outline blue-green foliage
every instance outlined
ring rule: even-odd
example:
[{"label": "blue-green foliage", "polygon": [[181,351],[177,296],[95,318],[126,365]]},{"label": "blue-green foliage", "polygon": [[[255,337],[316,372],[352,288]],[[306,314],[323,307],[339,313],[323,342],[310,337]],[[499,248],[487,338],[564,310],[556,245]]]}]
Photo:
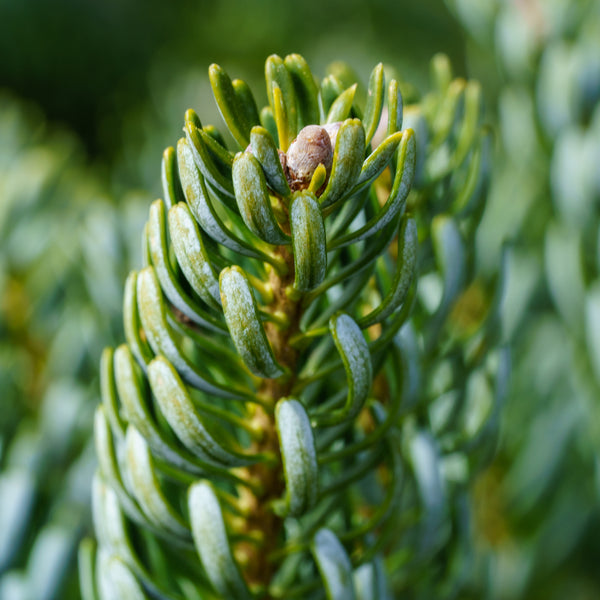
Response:
[{"label": "blue-green foliage", "polygon": [[[399,82],[375,66],[366,91],[344,65],[318,84],[300,55],[268,57],[265,72],[269,105],[260,110],[249,87],[214,64],[208,71],[216,102],[234,142],[229,145],[191,109],[184,116],[184,137],[163,158],[164,200],[153,203],[143,237],[145,266],[128,277],[124,303],[125,345],[105,351],[102,362],[103,403],[96,412],[95,439],[100,468],[92,488],[97,547],[88,542],[80,548],[82,591],[86,600],[138,597],[198,598],[291,597],[383,599],[407,593],[420,598],[457,596],[469,574],[469,518],[466,501],[469,483],[493,455],[509,367],[507,350],[498,348],[505,273],[479,274],[473,260],[475,237],[485,204],[490,165],[490,136],[482,121],[481,89],[477,83],[453,78],[445,56],[433,61],[433,90],[405,107]],[[310,148],[301,146],[315,134],[313,168],[291,175],[287,163]],[[304,126],[323,124],[304,136]]]},{"label": "blue-green foliage", "polygon": [[89,427],[97,394],[95,373],[99,350],[97,342],[112,340],[120,310],[119,278],[130,255],[120,233],[126,225],[118,220],[116,207],[110,202],[95,177],[83,164],[81,150],[69,134],[47,131],[43,120],[36,112],[4,94],[0,98],[0,318],[0,385],[2,401],[0,428],[0,597],[15,600],[73,598],[77,590],[73,559],[79,539],[89,526],[89,487],[95,463]]},{"label": "blue-green foliage", "polygon": [[486,83],[496,91],[500,151],[490,196],[490,207],[481,227],[478,245],[484,264],[494,265],[502,239],[511,239],[507,303],[503,316],[505,336],[515,345],[515,372],[504,424],[500,455],[479,486],[475,500],[483,517],[480,529],[481,569],[475,587],[488,590],[493,598],[536,598],[595,597],[600,594],[595,567],[600,550],[595,532],[600,518],[598,476],[600,397],[599,358],[600,212],[600,8],[597,2],[581,1],[525,3],[453,1],[448,2],[473,36],[471,59],[474,71],[487,71]]}]

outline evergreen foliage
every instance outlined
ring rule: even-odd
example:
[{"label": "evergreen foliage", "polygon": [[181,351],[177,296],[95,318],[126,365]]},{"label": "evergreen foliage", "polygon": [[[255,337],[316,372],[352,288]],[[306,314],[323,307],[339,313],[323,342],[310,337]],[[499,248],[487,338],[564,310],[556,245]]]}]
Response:
[{"label": "evergreen foliage", "polygon": [[259,110],[251,89],[215,64],[208,70],[214,96],[228,131],[225,137],[191,110],[185,113],[183,138],[162,156],[163,199],[153,202],[143,236],[144,266],[126,279],[123,310],[126,344],[105,350],[102,360],[102,403],[95,416],[95,440],[99,466],[92,492],[97,545],[87,539],[80,549],[81,586],[85,600],[128,598],[276,598],[383,599],[407,593],[423,598],[456,596],[469,574],[469,533],[468,482],[489,460],[494,450],[509,366],[507,349],[499,347],[505,271],[485,277],[475,269],[474,244],[486,197],[490,166],[490,133],[482,124],[481,90],[476,82],[453,79],[445,56],[432,61],[432,90],[421,98],[407,91],[407,107],[400,89],[413,90],[375,66],[365,90],[344,65],[317,84],[302,56],[270,56],[265,65],[268,105]]},{"label": "evergreen foliage", "polygon": [[484,264],[494,265],[501,240],[511,239],[508,294],[503,317],[506,335],[514,348],[515,370],[506,411],[500,455],[476,488],[476,503],[482,516],[480,531],[481,562],[476,587],[496,598],[528,598],[598,597],[600,588],[594,565],[598,554],[599,490],[598,481],[600,372],[599,368],[600,184],[597,167],[600,160],[600,5],[592,1],[513,3],[454,0],[448,2],[471,35],[472,69],[488,73],[487,85],[495,91],[501,147],[491,190],[489,211],[481,226],[478,244]]},{"label": "evergreen foliage", "polygon": [[63,132],[48,130],[39,113],[7,95],[0,95],[0,287],[0,383],[2,406],[0,414],[0,598],[12,600],[46,600],[76,596],[78,581],[72,562],[80,539],[89,526],[90,485],[95,463],[90,432],[96,398],[98,345],[114,341],[120,314],[120,293],[118,282],[125,272],[129,253],[124,243],[127,220],[110,201],[95,175],[82,163],[81,150],[73,137]]}]

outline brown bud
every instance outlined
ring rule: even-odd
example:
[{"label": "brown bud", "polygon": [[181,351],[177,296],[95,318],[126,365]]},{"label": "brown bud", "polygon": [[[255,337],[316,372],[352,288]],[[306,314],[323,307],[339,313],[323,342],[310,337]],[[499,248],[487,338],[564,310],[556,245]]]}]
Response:
[{"label": "brown bud", "polygon": [[288,167],[287,166],[287,159],[286,154],[282,150],[278,149],[278,155],[280,163],[282,167],[283,171],[287,178]]},{"label": "brown bud", "polygon": [[340,121],[324,125],[323,127],[327,132],[329,136],[332,149],[335,149],[335,147],[337,136],[343,122]]},{"label": "brown bud", "polygon": [[315,170],[320,164],[324,165],[328,176],[331,169],[333,158],[333,151],[329,134],[325,128],[315,125],[311,125],[303,128],[299,133],[296,139],[291,143],[287,152],[287,164],[290,187],[294,190],[304,189],[308,187]]}]

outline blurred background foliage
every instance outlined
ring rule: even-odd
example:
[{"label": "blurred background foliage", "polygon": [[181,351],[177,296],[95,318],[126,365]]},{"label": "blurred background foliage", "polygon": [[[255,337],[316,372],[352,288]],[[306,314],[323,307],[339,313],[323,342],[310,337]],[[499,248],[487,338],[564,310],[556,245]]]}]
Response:
[{"label": "blurred background foliage", "polygon": [[87,496],[93,461],[89,448],[92,409],[97,402],[97,365],[102,346],[120,339],[120,305],[124,273],[138,262],[139,234],[149,200],[161,192],[157,175],[163,148],[178,137],[184,109],[199,108],[205,122],[221,122],[208,92],[207,66],[215,61],[259,90],[265,56],[300,51],[316,73],[323,74],[331,60],[343,59],[354,66],[363,82],[378,60],[394,66],[400,77],[425,87],[431,55],[440,51],[448,54],[457,73],[481,80],[497,142],[497,158],[490,203],[479,240],[477,261],[490,274],[496,269],[503,240],[511,240],[504,336],[513,343],[515,369],[496,461],[479,479],[472,496],[477,566],[469,586],[472,598],[600,598],[597,562],[600,555],[600,268],[599,209],[600,187],[600,10],[598,0],[467,0],[284,2],[113,0],[83,3],[72,0],[0,1],[0,315],[0,597],[11,600],[77,597],[72,551],[88,525]]},{"label": "blurred background foliage", "polygon": [[513,343],[515,368],[498,457],[474,491],[480,517],[481,578],[493,598],[600,598],[600,579],[594,565],[599,555],[600,507],[600,375],[599,364],[600,319],[600,218],[600,3],[586,0],[561,0],[480,3],[474,0],[448,0],[448,5],[466,29],[469,70],[495,98],[491,106],[495,113],[499,147],[488,212],[479,232],[479,259],[486,268],[495,268],[503,239],[511,239],[510,266],[505,333]]},{"label": "blurred background foliage", "polygon": [[73,134],[46,126],[41,112],[3,93],[0,97],[0,291],[0,381],[2,404],[0,425],[0,599],[56,598],[67,589],[76,598],[77,583],[72,559],[80,536],[89,526],[89,479],[95,460],[90,435],[90,422],[97,396],[97,364],[103,344],[116,340],[120,330],[121,280],[139,245],[128,247],[139,229],[134,202],[117,207],[94,169],[85,165],[83,146]]}]

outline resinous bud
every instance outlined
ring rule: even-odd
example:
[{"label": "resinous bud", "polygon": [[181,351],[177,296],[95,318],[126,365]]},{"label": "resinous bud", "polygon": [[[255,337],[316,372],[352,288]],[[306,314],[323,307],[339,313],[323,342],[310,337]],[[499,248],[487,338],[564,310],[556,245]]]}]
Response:
[{"label": "resinous bud", "polygon": [[328,131],[323,127],[316,125],[309,125],[302,129],[287,151],[287,164],[290,187],[294,190],[306,189],[309,185],[315,169],[321,164],[325,166],[328,176],[330,172],[333,160],[333,149]]}]

